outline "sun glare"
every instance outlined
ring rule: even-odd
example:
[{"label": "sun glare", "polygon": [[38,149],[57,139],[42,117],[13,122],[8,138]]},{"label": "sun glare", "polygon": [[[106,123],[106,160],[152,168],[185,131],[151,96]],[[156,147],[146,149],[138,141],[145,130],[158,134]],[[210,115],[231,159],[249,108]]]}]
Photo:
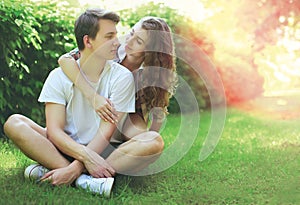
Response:
[{"label": "sun glare", "polygon": [[[254,60],[260,74],[264,79],[263,87],[265,96],[277,91],[298,90],[300,86],[300,58],[298,54],[300,49],[300,41],[290,34],[294,32],[299,32],[298,36],[300,36],[300,31],[291,31],[289,26],[277,28],[275,35],[278,41],[273,44],[267,44],[263,51],[255,53]],[[248,71],[252,69],[251,65],[245,64],[242,59],[237,58],[242,54],[249,56],[253,54],[253,34],[246,29],[251,27],[251,20],[249,26],[237,24],[239,21],[234,14],[241,4],[229,4],[224,7],[222,12],[217,11],[217,16],[210,19],[211,24],[207,24],[206,32],[212,40],[216,49],[214,53],[215,60],[222,61],[222,65],[227,65],[228,67],[239,66]],[[177,10],[179,14],[189,17],[195,22],[205,22],[204,19],[210,16],[211,10],[206,10],[200,0],[191,0],[187,1],[169,0],[168,1],[162,0],[130,0],[126,1],[122,0],[79,0],[80,4],[85,7],[90,6],[100,6],[106,9],[117,11],[125,9],[134,8],[146,3],[163,3],[164,5]],[[276,20],[283,24],[292,25],[295,21],[294,16],[281,16]],[[239,15],[247,21],[247,17],[244,12]],[[266,35],[267,40],[271,40],[274,36],[270,36]],[[264,38],[265,33],[261,32],[259,37]],[[253,23],[252,27],[258,26]],[[211,25],[215,25],[213,30]],[[263,4],[265,1],[261,1]]]},{"label": "sun glare", "polygon": [[100,6],[100,5],[106,9],[117,11],[130,8],[134,8],[146,3],[152,2],[155,3],[163,3],[167,6],[174,9],[178,10],[178,13],[182,14],[189,17],[194,21],[199,21],[203,20],[206,15],[205,11],[203,6],[199,0],[189,0],[189,4],[185,1],[171,0],[166,1],[164,0],[128,0],[129,1],[119,0],[100,1],[98,0],[79,0],[79,2],[82,6],[87,5]]}]

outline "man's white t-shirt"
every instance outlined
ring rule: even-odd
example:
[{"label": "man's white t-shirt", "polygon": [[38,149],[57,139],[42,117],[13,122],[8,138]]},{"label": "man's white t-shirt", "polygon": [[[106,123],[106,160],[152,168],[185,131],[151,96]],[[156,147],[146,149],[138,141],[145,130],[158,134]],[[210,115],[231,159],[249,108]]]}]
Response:
[{"label": "man's white t-shirt", "polygon": [[[100,118],[91,105],[82,93],[68,78],[63,72],[61,68],[57,68],[50,72],[50,73],[44,84],[43,88],[39,97],[38,101],[46,103],[48,102],[66,105],[66,122],[64,130],[68,135],[78,143],[86,145],[93,139],[100,125]],[[108,61],[97,83],[89,82],[99,94],[104,97],[110,99],[113,104],[116,111],[128,113],[135,112],[135,93],[134,80],[131,72],[126,68],[116,62]]]}]

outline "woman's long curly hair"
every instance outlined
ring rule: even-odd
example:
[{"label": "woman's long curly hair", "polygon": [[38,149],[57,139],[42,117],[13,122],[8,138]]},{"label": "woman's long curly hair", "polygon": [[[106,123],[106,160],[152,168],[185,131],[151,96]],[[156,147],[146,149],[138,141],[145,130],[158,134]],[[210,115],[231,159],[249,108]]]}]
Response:
[{"label": "woman's long curly hair", "polygon": [[141,19],[142,29],[146,30],[148,35],[148,40],[146,44],[145,55],[144,61],[142,65],[143,69],[141,71],[138,78],[138,84],[137,99],[141,102],[146,104],[147,113],[149,112],[154,108],[162,108],[167,115],[167,107],[169,104],[169,100],[174,94],[176,88],[177,82],[177,78],[175,61],[175,57],[174,44],[170,27],[167,24],[163,19],[155,17],[146,17]]}]

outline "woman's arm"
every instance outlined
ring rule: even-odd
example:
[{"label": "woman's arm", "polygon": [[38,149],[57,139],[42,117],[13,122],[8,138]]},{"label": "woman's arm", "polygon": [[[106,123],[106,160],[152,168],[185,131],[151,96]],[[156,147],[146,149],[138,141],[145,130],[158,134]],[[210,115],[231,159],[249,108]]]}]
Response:
[{"label": "woman's arm", "polygon": [[161,127],[163,123],[161,122],[163,121],[159,121],[155,119],[154,118],[150,126],[149,131],[155,131],[159,133]]},{"label": "woman's arm", "polygon": [[166,117],[166,112],[167,114],[166,108],[156,107],[151,110],[152,119],[151,124],[149,128],[149,131],[154,131],[159,132]]},{"label": "woman's arm", "polygon": [[75,60],[72,56],[67,54],[68,55],[64,55],[59,58],[58,62],[63,71],[67,76],[79,89],[89,101],[90,102],[92,103],[93,101],[92,100],[93,96],[97,95],[96,91],[93,89],[80,72],[79,66]]},{"label": "woman's arm", "polygon": [[117,122],[117,118],[115,110],[110,100],[105,98],[105,97],[99,95],[90,85],[86,80],[80,71],[77,63],[73,57],[69,54],[64,54],[66,55],[62,55],[59,59],[58,62],[63,71],[67,76],[84,95],[92,105],[97,113],[103,120],[115,123]]}]

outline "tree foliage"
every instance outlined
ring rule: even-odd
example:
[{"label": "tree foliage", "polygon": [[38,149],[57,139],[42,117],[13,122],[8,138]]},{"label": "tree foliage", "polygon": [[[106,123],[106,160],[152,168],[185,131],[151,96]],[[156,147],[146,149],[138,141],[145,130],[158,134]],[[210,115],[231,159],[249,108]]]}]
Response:
[{"label": "tree foliage", "polygon": [[[156,16],[164,18],[170,26],[173,33],[193,43],[197,47],[192,47],[175,38],[176,53],[185,52],[189,59],[177,59],[177,69],[179,74],[191,87],[198,101],[200,108],[208,108],[211,104],[208,89],[214,89],[214,82],[208,85],[204,81],[188,62],[193,62],[200,65],[204,74],[213,79],[211,72],[211,63],[204,58],[204,54],[210,58],[222,80],[228,103],[240,102],[254,98],[264,92],[264,89],[273,87],[283,88],[273,81],[266,86],[266,82],[273,75],[289,86],[300,86],[299,78],[300,52],[300,1],[296,0],[247,0],[243,1],[235,0],[218,0],[214,1],[202,0],[204,6],[209,15],[202,21],[196,23],[161,3],[159,4],[149,3],[136,8],[124,10],[120,12],[123,25],[129,28],[144,16]],[[80,8],[74,9],[69,8],[79,5],[72,0],[64,1],[55,0],[51,1],[38,1],[33,3],[29,0],[1,0],[0,5],[0,95],[1,125],[13,113],[21,113],[28,116],[40,124],[44,123],[44,106],[36,102],[44,81],[50,70],[57,67],[57,58],[62,54],[74,48],[75,42],[73,35],[73,25]],[[170,112],[176,112],[180,109],[175,99],[171,99]],[[178,96],[182,99],[186,96]],[[67,3],[72,1],[72,5]]]},{"label": "tree foliage", "polygon": [[[247,0],[243,1],[235,0],[218,0],[216,1],[204,1],[205,7],[209,9],[212,15],[203,22],[204,26],[207,31],[206,33],[214,43],[215,51],[212,57],[221,75],[226,93],[228,103],[233,103],[252,99],[260,95],[268,89],[275,89],[280,82],[276,76],[281,76],[289,70],[292,74],[287,77],[292,81],[291,85],[299,85],[299,74],[295,77],[294,73],[300,73],[300,70],[296,71],[299,66],[300,59],[298,58],[300,46],[295,49],[288,48],[287,41],[295,45],[300,40],[299,35],[296,37],[299,33],[300,1],[294,0],[283,0],[279,1],[273,0]],[[282,62],[284,61],[284,68],[280,69]]]},{"label": "tree foliage", "polygon": [[75,18],[73,10],[66,9],[66,7],[59,5],[59,1],[51,1],[51,3],[46,3],[41,2],[34,4],[29,1],[15,1],[5,0],[0,2],[0,16],[1,20],[0,29],[0,91],[0,107],[1,113],[0,120],[2,125],[9,115],[13,113],[21,113],[28,116],[39,123],[44,123],[44,107],[36,101],[45,79],[50,70],[57,66],[57,58],[62,54],[74,47],[73,28],[73,23]]}]

